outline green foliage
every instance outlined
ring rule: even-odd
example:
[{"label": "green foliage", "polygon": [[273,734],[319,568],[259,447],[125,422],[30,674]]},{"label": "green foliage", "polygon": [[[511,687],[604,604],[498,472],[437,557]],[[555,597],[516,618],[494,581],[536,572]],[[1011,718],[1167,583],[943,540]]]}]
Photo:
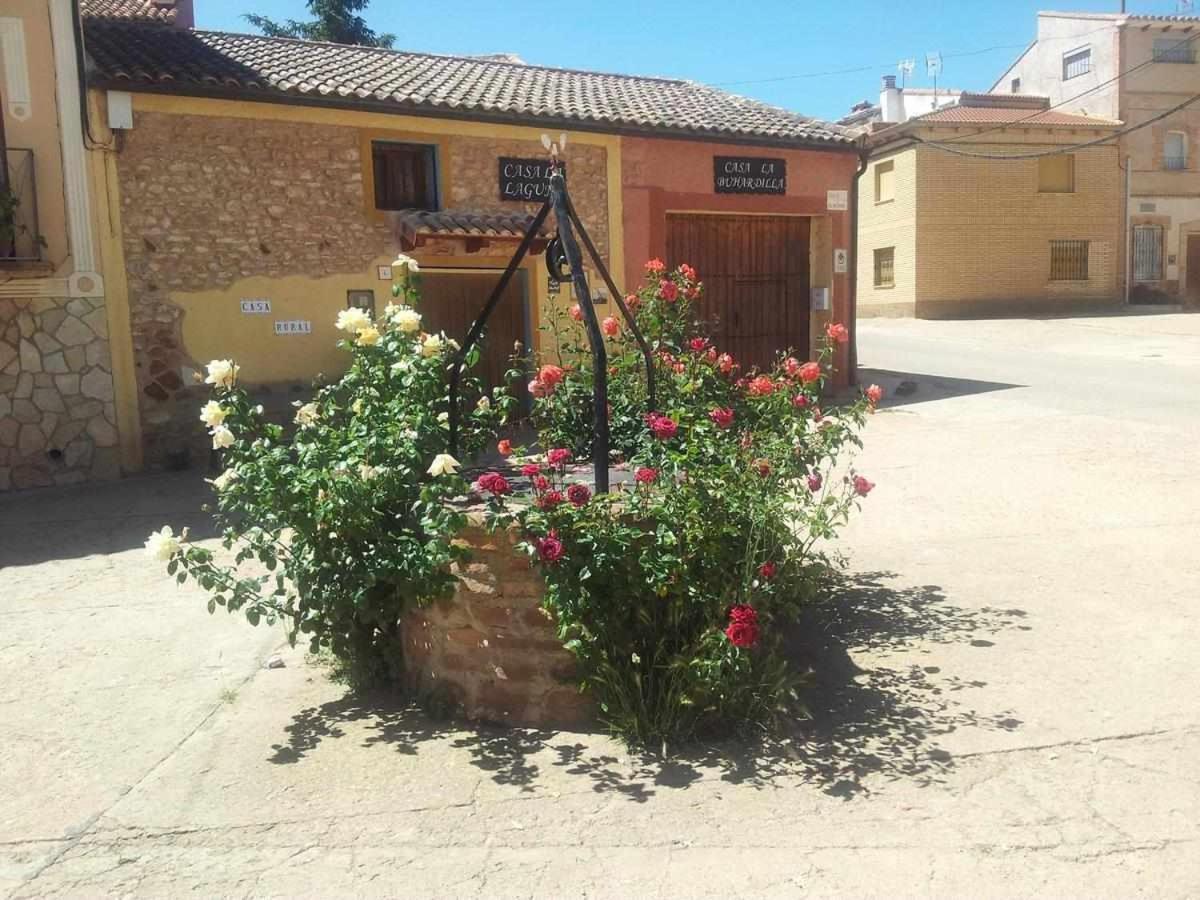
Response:
[{"label": "green foliage", "polygon": [[[209,608],[243,612],[250,623],[283,621],[293,642],[302,635],[314,653],[325,651],[344,662],[351,681],[361,685],[392,679],[399,671],[399,618],[409,604],[426,602],[453,589],[450,564],[464,553],[450,540],[464,525],[464,517],[448,502],[468,489],[461,477],[443,468],[448,434],[447,363],[454,345],[443,336],[420,333],[416,287],[409,275],[396,291],[410,305],[390,305],[378,322],[354,309],[339,314],[338,326],[355,337],[342,343],[353,356],[348,372],[298,409],[293,433],[267,421],[237,385],[237,370],[227,361],[215,361],[208,366],[215,390],[201,417],[211,426],[215,446],[224,445],[225,472],[215,480],[215,516],[234,564],[224,564],[209,549],[153,536],[147,546],[169,562],[168,570],[182,582],[190,576],[211,594]],[[469,453],[479,449],[493,434],[513,403],[499,391],[494,400],[480,400],[462,424],[462,448]],[[478,381],[465,379],[466,394],[478,396]]]},{"label": "green foliage", "polygon": [[654,262],[649,280],[633,301],[641,328],[653,345],[659,382],[659,409],[647,416],[641,356],[634,341],[616,333],[609,341],[614,450],[637,478],[606,497],[589,497],[564,482],[568,474],[554,448],[586,459],[590,426],[591,371],[578,365],[582,327],[558,319],[551,324],[555,349],[531,387],[545,460],[526,467],[535,487],[531,505],[515,506],[494,498],[491,509],[497,526],[516,520],[528,536],[527,550],[539,562],[548,582],[548,604],[608,725],[631,740],[651,744],[770,718],[790,701],[796,681],[780,652],[780,625],[791,619],[828,569],[817,542],[833,537],[870,484],[853,474],[832,475],[842,449],[855,445],[869,405],[867,400],[823,413],[818,406],[833,350],[826,340],[819,364],[806,366],[786,354],[770,372],[739,375],[738,364],[704,338],[691,306],[702,290],[687,267],[667,274]]},{"label": "green foliage", "polygon": [[388,33],[378,34],[367,26],[365,20],[358,14],[367,7],[369,0],[308,0],[307,8],[316,19],[306,22],[289,19],[281,23],[259,14],[244,14],[243,18],[268,36],[285,37],[352,45],[387,48],[394,47],[395,35]]},{"label": "green foliage", "polygon": [[[6,255],[11,255],[15,249],[17,238],[30,233],[29,227],[18,221],[17,215],[21,200],[8,184],[0,183],[0,258]],[[31,239],[36,247],[46,247],[45,238],[39,234],[34,234]]]}]

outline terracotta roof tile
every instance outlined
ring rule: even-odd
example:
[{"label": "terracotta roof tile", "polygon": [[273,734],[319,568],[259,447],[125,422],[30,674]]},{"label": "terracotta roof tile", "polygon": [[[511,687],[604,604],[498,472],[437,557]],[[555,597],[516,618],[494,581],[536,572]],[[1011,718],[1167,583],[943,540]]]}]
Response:
[{"label": "terracotta roof tile", "polygon": [[913,123],[924,124],[975,124],[984,125],[1019,124],[1033,126],[1046,125],[1069,126],[1119,126],[1120,122],[1104,118],[1064,113],[1054,110],[1038,112],[1027,107],[985,107],[955,106],[942,109],[908,120]]},{"label": "terracotta roof tile", "polygon": [[[187,94],[236,93],[261,100],[330,102],[374,108],[387,107],[414,114],[488,118],[547,126],[584,127],[601,131],[660,133],[782,144],[850,145],[853,139],[842,128],[773,106],[689,81],[560,69],[465,57],[444,56],[249,35],[183,30],[94,19],[85,21],[85,46],[95,65],[93,80],[103,86]],[[104,0],[113,3],[138,0]]]},{"label": "terracotta roof tile", "polygon": [[[402,236],[409,238],[420,235],[480,237],[490,238],[494,237],[517,238],[523,237],[534,218],[533,214],[507,212],[487,213],[449,209],[432,211],[410,209],[393,212],[389,217],[393,226]],[[550,237],[553,232],[551,226],[544,222],[539,231],[539,236]]]},{"label": "terracotta roof tile", "polygon": [[80,7],[81,14],[84,18],[124,20],[149,20],[168,23],[175,22],[177,11],[174,0],[82,0]]}]

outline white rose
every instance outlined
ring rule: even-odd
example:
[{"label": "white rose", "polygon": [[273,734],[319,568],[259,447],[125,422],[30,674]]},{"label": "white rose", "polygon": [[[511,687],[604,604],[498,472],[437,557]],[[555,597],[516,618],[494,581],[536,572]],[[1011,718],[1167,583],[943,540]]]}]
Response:
[{"label": "white rose", "polygon": [[212,428],[222,425],[228,413],[217,401],[209,400],[201,409],[199,418],[207,427]]},{"label": "white rose", "polygon": [[340,330],[350,333],[357,333],[362,329],[372,326],[372,321],[370,316],[365,310],[355,307],[341,310],[336,319],[335,326]]},{"label": "white rose", "polygon": [[223,449],[231,446],[235,443],[235,438],[231,430],[223,425],[219,425],[211,431],[213,449]]},{"label": "white rose", "polygon": [[446,453],[440,453],[435,457],[427,471],[432,476],[436,477],[446,474],[453,474],[458,471],[460,464],[454,457]]},{"label": "white rose", "polygon": [[376,345],[379,339],[380,335],[379,331],[371,324],[366,327],[360,328],[357,333],[356,343],[360,346],[372,346]]},{"label": "white rose", "polygon": [[442,351],[443,347],[443,342],[440,336],[436,335],[429,335],[421,345],[421,354],[427,358],[439,355]]},{"label": "white rose", "polygon": [[364,462],[358,466],[358,473],[360,478],[365,481],[373,480],[381,473],[381,469]]},{"label": "white rose", "polygon": [[410,334],[419,331],[421,324],[421,315],[414,310],[408,307],[400,307],[397,311],[392,319],[400,330],[404,333]]},{"label": "white rose", "polygon": [[313,402],[302,404],[298,409],[294,419],[295,423],[304,426],[309,426],[315,424],[319,416],[317,404]]},{"label": "white rose", "polygon": [[239,476],[235,469],[231,468],[226,470],[218,477],[209,481],[219,492],[227,489],[231,483],[237,480]]},{"label": "white rose", "polygon": [[409,274],[417,274],[420,270],[417,261],[411,257],[405,254],[399,254],[393,262],[391,266],[395,269],[407,269]]},{"label": "white rose", "polygon": [[148,553],[157,560],[164,562],[169,561],[181,548],[180,539],[174,535],[170,526],[163,526],[161,530],[150,534],[144,545]]},{"label": "white rose", "polygon": [[477,409],[487,412],[491,407],[490,398],[486,396],[481,396],[477,404]]},{"label": "white rose", "polygon": [[355,400],[351,406],[352,410],[355,414],[361,414],[364,406],[363,399],[359,398]]},{"label": "white rose", "polygon": [[240,367],[236,365],[230,360],[212,360],[207,365],[207,375],[205,382],[228,390],[234,386]]}]

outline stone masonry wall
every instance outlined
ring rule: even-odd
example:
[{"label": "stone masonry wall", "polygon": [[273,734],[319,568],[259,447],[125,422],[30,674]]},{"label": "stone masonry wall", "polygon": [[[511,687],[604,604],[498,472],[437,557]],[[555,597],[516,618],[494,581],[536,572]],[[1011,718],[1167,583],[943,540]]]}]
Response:
[{"label": "stone masonry wall", "polygon": [[0,299],[0,491],[118,477],[119,452],[104,300],[35,298],[31,299]]},{"label": "stone masonry wall", "polygon": [[460,582],[453,596],[407,614],[403,622],[406,675],[410,689],[439,703],[446,703],[468,718],[517,725],[565,727],[584,726],[594,718],[590,699],[577,690],[575,659],[563,648],[549,614],[540,609],[545,586],[527,557],[514,550],[515,534],[503,532],[493,534],[473,525],[458,538],[473,550],[472,561],[456,569]]},{"label": "stone masonry wall", "polygon": [[[139,112],[118,156],[122,201],[123,243],[128,276],[135,359],[147,464],[157,466],[202,445],[202,431],[194,413],[202,390],[195,387],[192,378],[206,360],[193,359],[182,339],[182,309],[171,301],[171,293],[228,289],[246,277],[297,275],[316,277],[367,271],[375,259],[397,251],[391,229],[368,211],[364,196],[366,170],[359,128],[296,122]],[[503,155],[544,156],[540,143],[468,137],[441,138],[445,206],[480,211],[512,210],[517,205],[499,201],[497,158]],[[603,148],[572,144],[567,157],[575,203],[602,253],[608,254],[606,161]]]}]

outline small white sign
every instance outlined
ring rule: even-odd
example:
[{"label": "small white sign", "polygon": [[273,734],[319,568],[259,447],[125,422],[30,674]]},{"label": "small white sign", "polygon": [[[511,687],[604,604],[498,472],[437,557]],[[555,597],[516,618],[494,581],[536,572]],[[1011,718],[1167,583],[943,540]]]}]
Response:
[{"label": "small white sign", "polygon": [[393,277],[392,272],[392,267],[389,265],[381,265],[377,267],[377,276],[379,281],[391,281]]},{"label": "small white sign", "polygon": [[240,306],[242,314],[258,315],[271,313],[271,300],[263,298],[247,298],[240,301]]},{"label": "small white sign", "polygon": [[274,334],[281,335],[310,334],[312,330],[312,325],[311,321],[305,320],[276,320],[274,323]]},{"label": "small white sign", "polygon": [[829,190],[827,193],[827,210],[832,211],[844,211],[848,210],[848,191],[844,190]]},{"label": "small white sign", "polygon": [[834,251],[834,269],[835,273],[846,273],[848,270],[848,251],[843,248],[836,248]]}]

